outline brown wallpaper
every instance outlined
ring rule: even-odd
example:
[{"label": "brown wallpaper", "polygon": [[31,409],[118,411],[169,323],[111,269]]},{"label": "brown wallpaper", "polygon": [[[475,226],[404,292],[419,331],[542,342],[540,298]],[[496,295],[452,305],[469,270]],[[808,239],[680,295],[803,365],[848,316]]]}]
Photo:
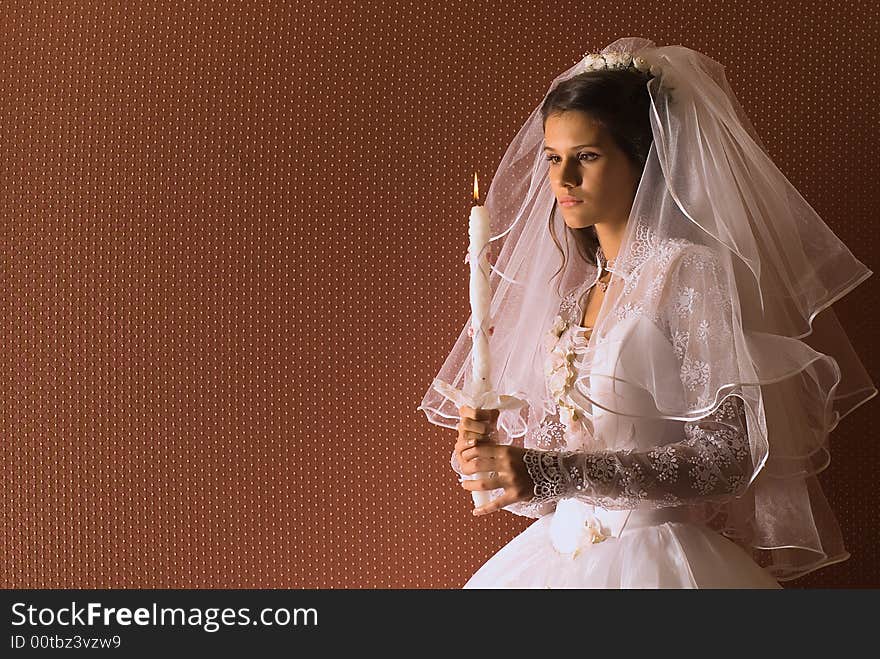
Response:
[{"label": "brown wallpaper", "polygon": [[[877,189],[878,19],[868,3],[640,2],[406,2],[125,2],[20,0],[0,4],[2,172],[2,374],[2,546],[4,587],[459,588],[484,561],[532,521],[503,512],[477,519],[448,462],[456,433],[429,425],[417,405],[468,316],[465,253],[473,171],[488,183],[508,143],[558,73],[621,35],[691,46],[719,60],[779,166],[855,254],[875,270]],[[833,462],[821,476],[854,557],[785,586],[880,586],[876,513],[876,401],[844,420],[832,436]],[[877,281],[872,278],[834,306],[871,372],[877,374]]]}]

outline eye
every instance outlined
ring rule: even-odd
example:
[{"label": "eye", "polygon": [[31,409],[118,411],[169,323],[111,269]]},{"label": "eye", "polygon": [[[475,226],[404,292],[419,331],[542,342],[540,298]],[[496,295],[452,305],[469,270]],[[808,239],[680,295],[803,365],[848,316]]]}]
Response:
[{"label": "eye", "polygon": [[[590,162],[594,161],[598,159],[599,155],[593,152],[583,152],[578,155],[578,159],[583,161]],[[558,156],[550,154],[546,158],[546,160],[554,164],[556,164]],[[581,158],[581,156],[595,156],[591,158]]]}]

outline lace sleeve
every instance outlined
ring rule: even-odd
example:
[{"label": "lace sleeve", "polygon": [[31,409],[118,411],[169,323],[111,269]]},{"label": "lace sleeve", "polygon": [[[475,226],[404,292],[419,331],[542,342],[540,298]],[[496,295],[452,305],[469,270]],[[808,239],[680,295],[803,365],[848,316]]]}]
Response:
[{"label": "lace sleeve", "polygon": [[663,290],[660,312],[665,332],[677,361],[684,399],[689,410],[705,409],[714,401],[716,390],[723,384],[739,381],[739,374],[735,367],[736,361],[727,358],[734,347],[734,315],[728,286],[723,277],[724,269],[719,266],[716,254],[709,247],[699,246],[685,251],[671,264]]},{"label": "lace sleeve", "polygon": [[[543,451],[566,446],[565,425],[560,419],[560,411],[558,407],[553,413],[547,415],[537,429],[529,433],[526,437],[527,441],[517,443],[520,447],[529,446],[543,447]],[[539,518],[555,511],[557,500],[553,499],[547,500],[532,500],[518,501],[503,507],[502,509],[517,515],[532,518]],[[503,493],[503,489],[497,489],[489,497],[494,500],[496,492],[498,497]]]},{"label": "lace sleeve", "polygon": [[738,496],[743,492],[751,472],[751,461],[742,400],[737,396],[730,396],[711,414],[701,419],[684,423],[685,440],[641,451],[631,449],[588,452],[526,450],[524,460],[534,483],[535,497],[529,501],[535,505],[572,496],[609,509],[627,509],[639,507],[660,507],[680,505],[697,500],[721,501]]}]

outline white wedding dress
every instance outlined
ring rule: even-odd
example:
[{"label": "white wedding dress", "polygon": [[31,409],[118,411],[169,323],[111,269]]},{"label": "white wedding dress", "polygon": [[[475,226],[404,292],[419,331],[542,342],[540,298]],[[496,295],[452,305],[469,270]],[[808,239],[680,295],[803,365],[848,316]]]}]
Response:
[{"label": "white wedding dress", "polygon": [[[524,446],[570,452],[570,473],[605,479],[615,496],[593,497],[568,496],[552,500],[521,502],[507,506],[503,510],[538,519],[480,566],[463,588],[782,588],[774,577],[754,561],[747,551],[703,522],[707,496],[737,490],[746,474],[739,461],[749,452],[740,398],[731,395],[707,418],[691,422],[612,415],[592,405],[569,386],[563,400],[573,406],[559,405]],[[669,351],[669,377],[680,377],[681,355],[675,352],[675,327],[668,327],[668,336],[650,318],[635,313],[612,328],[613,340],[603,340],[593,361],[592,373],[612,373],[626,379],[627,369],[638,369],[638,352],[646,350]],[[562,331],[548,356],[548,373],[552,379],[560,374],[560,365],[571,368],[563,355],[579,342],[586,343],[589,330],[578,324],[583,316],[582,301],[593,280],[566,295],[560,308]],[[637,401],[640,392],[618,380],[615,392]],[[604,450],[602,460],[594,459],[596,447]],[[453,452],[452,467],[460,473],[457,458]],[[678,276],[687,278],[688,269],[682,268]],[[500,489],[492,491],[492,499],[504,492]],[[580,422],[572,423],[571,408]],[[687,288],[687,280],[674,283]]]}]

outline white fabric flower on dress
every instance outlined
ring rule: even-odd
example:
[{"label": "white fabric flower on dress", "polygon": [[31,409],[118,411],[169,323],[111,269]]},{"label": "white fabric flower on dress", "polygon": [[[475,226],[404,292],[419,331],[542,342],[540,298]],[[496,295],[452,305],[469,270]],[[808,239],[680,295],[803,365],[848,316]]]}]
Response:
[{"label": "white fabric flower on dress", "polygon": [[560,421],[566,428],[567,434],[572,436],[584,432],[592,433],[592,425],[588,416],[569,398],[568,393],[577,380],[577,369],[575,365],[577,353],[570,337],[566,341],[561,338],[573,323],[558,314],[545,338],[545,346],[547,353],[544,365],[544,372],[549,393],[556,404]]},{"label": "white fabric flower on dress", "polygon": [[554,319],[553,324],[547,333],[544,340],[544,347],[548,352],[552,352],[552,351],[558,343],[561,336],[568,327],[568,323],[558,314]]},{"label": "white fabric flower on dress", "polygon": [[594,517],[589,519],[584,523],[587,530],[588,537],[591,543],[591,544],[601,542],[610,537],[610,531],[602,525],[601,521]]},{"label": "white fabric flower on dress", "polygon": [[576,406],[568,402],[568,398],[564,398],[558,402],[560,413],[560,419],[568,428],[569,432],[578,432],[583,430],[582,426],[575,427],[575,424],[580,424],[584,419],[583,415]]},{"label": "white fabric flower on dress", "polygon": [[546,378],[550,378],[553,374],[561,365],[561,358],[558,358],[552,351],[545,361],[545,366],[544,370]]},{"label": "white fabric flower on dress", "polygon": [[551,394],[559,404],[561,399],[567,393],[567,389],[573,384],[575,376],[573,369],[566,365],[553,371],[548,380],[548,384]]}]

